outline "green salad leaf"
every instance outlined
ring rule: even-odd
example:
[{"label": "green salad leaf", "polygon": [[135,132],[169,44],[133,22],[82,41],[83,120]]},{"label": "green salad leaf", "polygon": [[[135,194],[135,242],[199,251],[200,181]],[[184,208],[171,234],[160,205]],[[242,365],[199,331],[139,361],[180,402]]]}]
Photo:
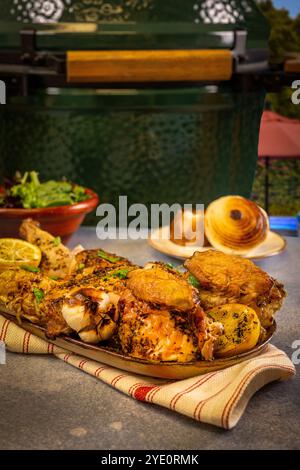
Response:
[{"label": "green salad leaf", "polygon": [[5,203],[5,197],[12,197],[20,200],[22,207],[27,209],[38,208],[43,208],[66,205],[70,205],[84,201],[90,197],[82,186],[76,185],[66,181],[57,181],[51,180],[41,183],[37,172],[32,171],[24,173],[23,177],[19,178],[18,183],[13,185],[7,192],[6,196],[1,195]]}]

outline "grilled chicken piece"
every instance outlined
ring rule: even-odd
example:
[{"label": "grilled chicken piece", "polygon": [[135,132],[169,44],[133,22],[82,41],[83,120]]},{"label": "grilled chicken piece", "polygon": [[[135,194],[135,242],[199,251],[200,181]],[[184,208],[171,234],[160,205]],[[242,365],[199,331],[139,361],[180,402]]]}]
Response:
[{"label": "grilled chicken piece", "polygon": [[128,272],[137,268],[126,259],[99,249],[93,250],[83,250],[76,254],[76,271],[61,283],[45,297],[45,313],[47,328],[47,335],[52,338],[64,333],[67,326],[76,331],[84,342],[95,343],[109,339],[116,332],[118,317],[118,305],[119,295],[125,288],[125,284]]},{"label": "grilled chicken piece", "polygon": [[68,327],[77,332],[83,341],[93,343],[105,340],[112,336],[116,329],[118,317],[118,303],[120,294],[125,288],[126,278],[130,269],[136,268],[128,265],[122,266],[121,265],[116,268],[105,269],[96,271],[92,274],[86,275],[82,273],[77,273],[71,276],[67,279],[56,284],[55,288],[48,292],[44,298],[40,308],[44,310],[48,337],[53,338],[65,332],[66,328]]},{"label": "grilled chicken piece", "polygon": [[250,306],[256,311],[263,327],[266,328],[272,324],[274,314],[281,306],[286,294],[282,284],[274,279],[248,259],[226,254],[213,250],[209,250],[204,252],[195,252],[193,256],[185,262],[185,266],[188,270],[200,282],[199,293],[201,304],[205,311],[217,306],[229,303],[239,303]]},{"label": "grilled chicken piece", "polygon": [[146,268],[132,271],[129,275],[129,279],[127,283],[128,288],[131,289],[136,297],[150,303],[166,305],[179,311],[186,311],[191,310],[194,306],[194,300],[193,296],[194,292],[184,278],[172,271],[164,268],[158,264],[155,264],[144,267]]},{"label": "grilled chicken piece", "polygon": [[[49,322],[47,320],[47,327],[48,335],[51,334],[51,325],[54,324],[57,334],[62,332],[57,330],[58,326],[63,327],[63,319],[66,325],[76,332],[83,341],[89,343],[97,343],[109,339],[114,333],[117,327],[118,313],[117,304],[120,297],[116,294],[99,288],[91,287],[84,288],[80,287],[76,287],[68,293],[60,302],[60,309],[57,311],[50,299],[50,305],[48,296],[47,303],[48,311],[53,311]],[[53,313],[57,315],[56,319]],[[51,323],[55,319],[55,323]]]},{"label": "grilled chicken piece", "polygon": [[195,329],[192,324],[192,319],[188,314],[181,312],[171,311],[164,307],[159,308],[137,299],[128,288],[123,294],[120,301],[121,309],[121,318],[119,330],[119,337],[122,349],[124,353],[134,357],[157,362],[162,361],[170,361],[189,362],[195,360],[197,356],[198,346],[197,335]]},{"label": "grilled chicken piece", "polygon": [[109,339],[116,331],[118,316],[118,303],[120,294],[125,288],[126,277],[130,269],[137,269],[134,265],[119,265],[117,269],[113,268],[101,270],[85,276],[81,272],[60,281],[55,281],[40,273],[34,273],[19,269],[6,271],[0,274],[0,308],[15,315],[20,319],[25,318],[46,328],[47,336],[52,339],[61,334],[69,334],[75,331],[83,341],[93,343]]},{"label": "grilled chicken piece", "polygon": [[54,288],[57,283],[39,273],[32,273],[19,269],[15,270],[9,270],[5,271],[0,274],[0,308],[12,314],[16,315],[19,320],[23,317],[34,323],[45,326],[45,319],[43,313],[40,309],[40,302],[44,294]]},{"label": "grilled chicken piece", "polygon": [[162,266],[156,265],[143,269],[128,264],[95,271],[88,275],[77,273],[62,281],[54,281],[40,273],[32,273],[20,269],[3,272],[0,276],[0,306],[22,318],[25,318],[46,328],[47,336],[52,339],[61,334],[70,334],[75,331],[84,342],[96,343],[110,339],[117,332],[120,312],[121,319],[118,331],[123,351],[129,355],[155,361],[174,361],[187,362],[195,359],[201,354],[206,359],[212,359],[216,337],[216,326],[206,318],[199,304],[196,290],[185,281],[177,272],[168,270]]},{"label": "grilled chicken piece", "polygon": [[25,219],[20,226],[20,236],[30,243],[39,247],[42,253],[42,258],[40,266],[43,273],[53,277],[63,278],[67,275],[70,274],[75,267],[75,260],[74,256],[67,247],[60,243],[59,239],[44,231],[39,227],[39,223],[30,219]]},{"label": "grilled chicken piece", "polygon": [[[213,348],[214,340],[213,336],[209,331],[208,324],[203,311],[200,306],[196,290],[185,281],[179,273],[159,265],[155,264],[151,266],[130,272],[126,289],[121,296],[119,303],[120,323],[118,332],[121,346],[124,353],[131,356],[155,362],[162,361],[170,361],[189,362],[196,359],[200,352],[206,360],[213,359]],[[208,348],[207,342],[211,342]]]},{"label": "grilled chicken piece", "polygon": [[89,250],[83,250],[76,254],[76,268],[84,274],[89,274],[95,271],[119,267],[127,265],[132,265],[132,263],[127,259],[111,253],[105,251],[101,249],[91,249]]}]

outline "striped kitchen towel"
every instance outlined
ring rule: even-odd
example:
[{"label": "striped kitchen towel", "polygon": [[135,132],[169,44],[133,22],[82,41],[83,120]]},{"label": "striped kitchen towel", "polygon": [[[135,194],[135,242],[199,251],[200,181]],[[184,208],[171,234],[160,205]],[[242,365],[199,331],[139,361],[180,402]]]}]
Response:
[{"label": "striped kitchen towel", "polygon": [[188,379],[175,381],[156,379],[136,375],[107,366],[66,351],[33,335],[0,315],[0,340],[4,341],[8,350],[16,353],[35,354],[52,354],[61,360],[89,374],[137,400],[163,406],[201,422],[209,423],[227,429],[233,428],[242,416],[248,402],[255,392],[268,383],[277,380],[283,381],[292,377],[295,373],[295,367],[284,352],[270,345],[258,356],[220,371],[216,371]]}]

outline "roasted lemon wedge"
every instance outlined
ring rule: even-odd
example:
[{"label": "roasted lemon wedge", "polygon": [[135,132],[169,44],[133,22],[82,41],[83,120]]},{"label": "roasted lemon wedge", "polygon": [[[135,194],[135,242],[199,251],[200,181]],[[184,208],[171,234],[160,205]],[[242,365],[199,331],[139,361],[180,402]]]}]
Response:
[{"label": "roasted lemon wedge", "polygon": [[36,267],[38,266],[41,260],[41,253],[40,249],[36,246],[29,243],[23,240],[11,238],[2,238],[0,241],[0,271],[1,271],[15,267],[23,266]]},{"label": "roasted lemon wedge", "polygon": [[208,314],[216,321],[221,323],[224,328],[224,332],[218,339],[215,351],[215,356],[220,358],[223,357],[228,357],[240,354],[250,350],[255,347],[259,339],[261,327],[260,322],[256,313],[251,307],[241,304],[234,303],[232,304],[226,304],[209,310]]}]

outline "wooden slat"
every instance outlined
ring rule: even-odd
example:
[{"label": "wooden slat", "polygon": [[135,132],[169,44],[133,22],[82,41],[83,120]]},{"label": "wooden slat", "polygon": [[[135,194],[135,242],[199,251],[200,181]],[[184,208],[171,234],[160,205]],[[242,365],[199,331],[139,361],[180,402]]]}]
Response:
[{"label": "wooden slat", "polygon": [[300,53],[298,52],[286,52],[284,55],[284,69],[285,73],[300,73]]},{"label": "wooden slat", "polygon": [[67,76],[68,82],[78,83],[83,82],[141,82],[176,81],[229,80],[232,74],[232,53],[228,50],[160,50],[156,51],[67,51]]},{"label": "wooden slat", "polygon": [[300,54],[298,59],[295,59],[287,60],[284,65],[284,71],[287,73],[300,73]]}]

